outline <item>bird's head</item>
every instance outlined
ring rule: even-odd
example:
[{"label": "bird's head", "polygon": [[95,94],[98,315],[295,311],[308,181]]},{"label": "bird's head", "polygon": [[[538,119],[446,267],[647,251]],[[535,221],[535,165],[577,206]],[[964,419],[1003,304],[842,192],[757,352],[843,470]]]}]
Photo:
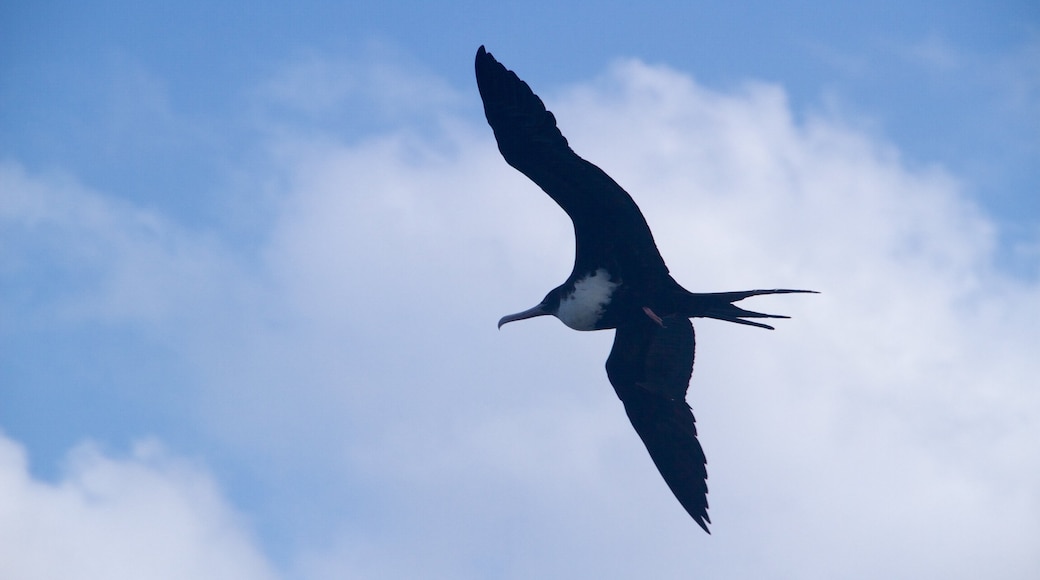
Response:
[{"label": "bird's head", "polygon": [[507,323],[530,318],[547,315],[558,316],[562,286],[556,288],[549,292],[539,304],[527,310],[502,317],[498,323],[498,329]]}]

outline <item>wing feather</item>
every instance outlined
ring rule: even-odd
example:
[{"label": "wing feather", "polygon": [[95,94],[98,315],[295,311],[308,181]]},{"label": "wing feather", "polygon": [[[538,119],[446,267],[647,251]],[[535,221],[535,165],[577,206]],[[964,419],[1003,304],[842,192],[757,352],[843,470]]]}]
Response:
[{"label": "wing feather", "polygon": [[529,86],[480,47],[475,60],[476,79],[488,122],[493,130],[501,153],[506,161],[541,187],[570,217],[574,225],[576,240],[576,270],[618,262],[627,275],[649,276],[667,274],[668,270],[654,242],[652,234],[640,210],[628,193],[601,169],[577,155],[557,127],[555,118]]},{"label": "wing feather", "polygon": [[666,483],[684,508],[704,530],[708,533],[706,457],[698,440],[694,416],[685,399],[694,361],[695,339],[693,327],[689,320],[680,316],[663,317],[663,328],[647,318],[646,323],[627,325],[617,328],[613,348],[606,364],[608,376],[624,406],[630,420]]}]

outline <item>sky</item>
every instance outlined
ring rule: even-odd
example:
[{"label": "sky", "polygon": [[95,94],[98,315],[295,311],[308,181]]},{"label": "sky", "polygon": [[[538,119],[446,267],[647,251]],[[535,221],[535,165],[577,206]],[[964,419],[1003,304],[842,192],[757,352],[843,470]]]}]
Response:
[{"label": "sky", "polygon": [[[297,2],[282,6],[192,1],[170,4],[104,2],[0,2],[0,546],[2,578],[689,578],[1035,578],[1040,572],[1040,357],[1040,8],[1033,2],[716,3],[712,2],[600,3]],[[792,316],[770,331],[697,319],[697,360],[689,395],[708,460],[711,536],[704,534],[671,496],[624,415],[603,370],[613,332],[578,333],[547,317],[495,329],[499,316],[531,307],[570,273],[574,237],[565,213],[498,155],[473,79],[472,58],[482,44],[540,94],[576,151],[611,174],[640,204],[674,277],[693,292],[795,286],[822,294],[754,298],[750,309]]]}]

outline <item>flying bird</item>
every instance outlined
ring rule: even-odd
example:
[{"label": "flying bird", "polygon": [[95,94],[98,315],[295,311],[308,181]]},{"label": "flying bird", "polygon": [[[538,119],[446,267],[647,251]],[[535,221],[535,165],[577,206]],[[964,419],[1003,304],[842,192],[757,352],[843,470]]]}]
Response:
[{"label": "flying bird", "polygon": [[606,373],[632,424],[671,491],[696,523],[709,534],[706,458],[698,439],[694,416],[685,399],[694,364],[695,336],[690,318],[703,317],[770,329],[769,325],[752,319],[788,317],[748,311],[733,303],[756,295],[812,292],[804,290],[776,289],[710,293],[690,293],[671,277],[643,215],[629,194],[601,169],[575,154],[558,128],[554,116],[524,81],[505,67],[481,46],[475,57],[476,80],[487,118],[505,161],[541,187],[571,218],[575,235],[575,262],[570,276],[533,308],[503,317],[497,325],[552,314],[570,328],[582,331],[616,329],[613,346],[606,363]]}]

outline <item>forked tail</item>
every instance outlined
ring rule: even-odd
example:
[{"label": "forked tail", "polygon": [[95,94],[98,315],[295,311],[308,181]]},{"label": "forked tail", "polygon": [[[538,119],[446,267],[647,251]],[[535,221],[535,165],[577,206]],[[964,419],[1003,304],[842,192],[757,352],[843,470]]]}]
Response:
[{"label": "forked tail", "polygon": [[788,289],[755,290],[713,293],[689,293],[687,302],[688,308],[687,312],[689,317],[705,317],[769,329],[774,329],[770,325],[746,319],[774,318],[778,319],[789,318],[788,316],[759,313],[741,308],[733,303],[749,297],[768,294],[809,293],[817,293],[816,291]]}]

